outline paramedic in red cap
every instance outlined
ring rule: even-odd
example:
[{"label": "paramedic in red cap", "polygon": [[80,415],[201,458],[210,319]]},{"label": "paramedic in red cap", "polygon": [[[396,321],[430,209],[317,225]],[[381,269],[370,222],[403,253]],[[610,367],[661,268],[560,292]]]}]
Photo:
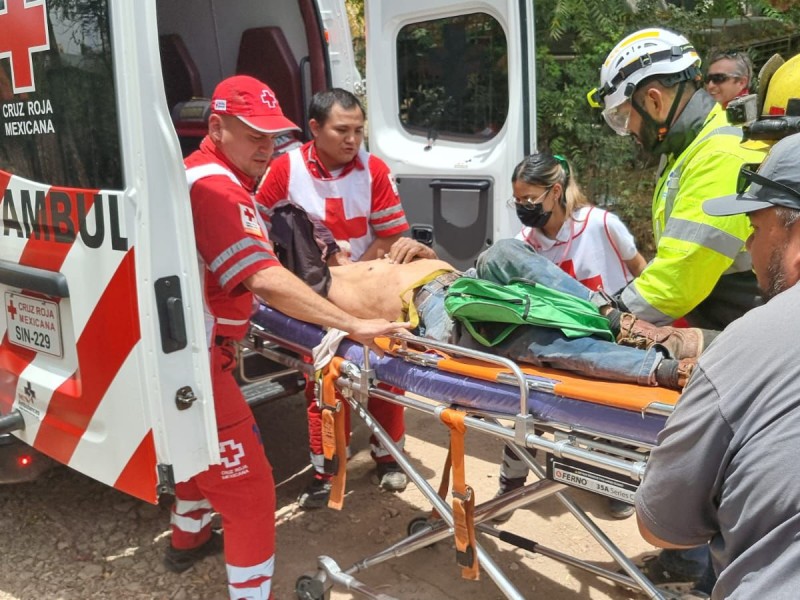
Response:
[{"label": "paramedic in red cap", "polygon": [[[287,200],[294,203],[327,226],[341,247],[349,249],[349,259],[359,261],[386,257],[396,262],[407,262],[414,258],[436,258],[432,250],[410,238],[401,237],[409,228],[392,173],[384,162],[363,149],[365,112],[356,96],[340,87],[315,93],[309,105],[309,127],[314,140],[275,159],[257,196],[266,211]],[[308,404],[310,454],[315,473],[313,479],[297,500],[304,509],[320,508],[327,505],[332,477],[327,473],[323,454],[321,414],[316,401],[313,382],[309,382],[306,389]],[[407,486],[407,477],[389,453],[373,436],[370,441],[380,487],[389,491],[402,491]],[[369,410],[401,449],[404,439],[403,407],[377,399],[370,399]],[[338,260],[348,252],[333,254],[333,264],[343,264]]]},{"label": "paramedic in red cap", "polygon": [[235,76],[222,81],[214,92],[207,134],[198,150],[185,159],[204,294],[205,312],[221,463],[176,486],[176,500],[171,514],[172,540],[165,556],[165,567],[174,572],[182,572],[204,557],[222,550],[221,535],[211,530],[211,510],[221,514],[225,538],[224,547],[230,598],[270,599],[274,567],[274,522],[275,494],[271,468],[265,456],[258,427],[234,379],[234,343],[246,334],[255,296],[287,314],[301,320],[345,330],[357,341],[373,344],[373,337],[397,331],[408,324],[396,324],[382,319],[360,320],[330,304],[279,264],[254,204],[255,185],[265,172],[273,151],[274,135],[297,127],[284,116],[273,92],[266,85],[251,77]]}]

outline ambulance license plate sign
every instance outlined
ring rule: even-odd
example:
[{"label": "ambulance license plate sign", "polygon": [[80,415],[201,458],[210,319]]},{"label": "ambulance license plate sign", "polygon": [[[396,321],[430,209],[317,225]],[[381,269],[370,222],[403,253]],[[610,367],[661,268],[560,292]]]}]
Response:
[{"label": "ambulance license plate sign", "polygon": [[63,355],[59,306],[56,302],[21,294],[10,292],[5,292],[5,305],[8,339],[10,343],[39,352],[59,357]]}]

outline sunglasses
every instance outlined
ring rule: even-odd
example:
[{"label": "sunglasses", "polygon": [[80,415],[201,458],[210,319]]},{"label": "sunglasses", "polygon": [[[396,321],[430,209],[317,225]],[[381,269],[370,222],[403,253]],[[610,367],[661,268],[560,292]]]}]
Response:
[{"label": "sunglasses", "polygon": [[800,192],[784,184],[767,178],[757,173],[758,164],[745,164],[740,169],[736,188],[737,194],[741,194],[753,183],[788,194],[794,200],[782,199],[774,199],[771,203],[794,208],[800,208]]},{"label": "sunglasses", "polygon": [[739,75],[726,73],[710,73],[705,76],[704,80],[707,85],[710,82],[716,84],[720,84],[730,79],[735,79],[740,77]]}]

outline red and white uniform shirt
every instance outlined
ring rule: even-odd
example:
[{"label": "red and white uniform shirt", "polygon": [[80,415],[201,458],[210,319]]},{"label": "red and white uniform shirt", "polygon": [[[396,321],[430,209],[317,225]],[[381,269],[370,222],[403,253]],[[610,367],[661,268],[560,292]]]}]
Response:
[{"label": "red and white uniform shirt", "polygon": [[216,336],[240,339],[246,334],[254,304],[254,295],[242,284],[246,278],[263,269],[280,265],[268,238],[264,224],[256,209],[253,195],[256,182],[229,163],[209,138],[204,138],[199,149],[185,159],[190,190],[196,240],[202,276],[206,318],[206,331],[210,346]]},{"label": "red and white uniform shirt", "polygon": [[576,210],[572,217],[567,218],[555,238],[550,240],[540,229],[524,227],[517,238],[525,241],[539,253],[558,265],[561,269],[578,280],[589,288],[596,291],[602,289],[612,294],[623,288],[633,277],[624,262],[635,257],[637,250],[633,236],[615,214],[593,206],[585,206]]},{"label": "red and white uniform shirt", "polygon": [[339,241],[349,241],[352,260],[358,260],[377,237],[389,237],[409,229],[394,180],[388,167],[383,161],[361,149],[354,160],[337,173],[329,173],[318,159],[315,146],[312,141],[279,157],[272,162],[265,181],[258,193],[258,201],[270,208],[283,199],[290,200],[321,220]]}]

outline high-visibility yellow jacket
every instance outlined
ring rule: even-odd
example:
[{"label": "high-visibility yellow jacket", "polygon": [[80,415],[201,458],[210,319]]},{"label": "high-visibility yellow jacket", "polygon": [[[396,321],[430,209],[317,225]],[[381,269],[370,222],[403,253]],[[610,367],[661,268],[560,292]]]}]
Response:
[{"label": "high-visibility yellow jacket", "polygon": [[[702,302],[712,294],[721,295],[715,288],[725,284],[726,275],[740,274],[753,283],[753,297],[756,293],[751,260],[743,245],[751,232],[748,216],[711,217],[702,212],[702,203],[707,199],[734,193],[740,167],[745,163],[760,163],[765,154],[761,151],[741,147],[741,129],[730,124],[722,107],[716,103],[709,113],[700,132],[678,157],[668,157],[659,177],[653,199],[652,215],[657,254],[640,275],[622,291],[621,300],[628,309],[639,317],[661,326],[689,314]],[[705,321],[701,326],[712,327]],[[731,319],[722,320],[721,326]]]}]

